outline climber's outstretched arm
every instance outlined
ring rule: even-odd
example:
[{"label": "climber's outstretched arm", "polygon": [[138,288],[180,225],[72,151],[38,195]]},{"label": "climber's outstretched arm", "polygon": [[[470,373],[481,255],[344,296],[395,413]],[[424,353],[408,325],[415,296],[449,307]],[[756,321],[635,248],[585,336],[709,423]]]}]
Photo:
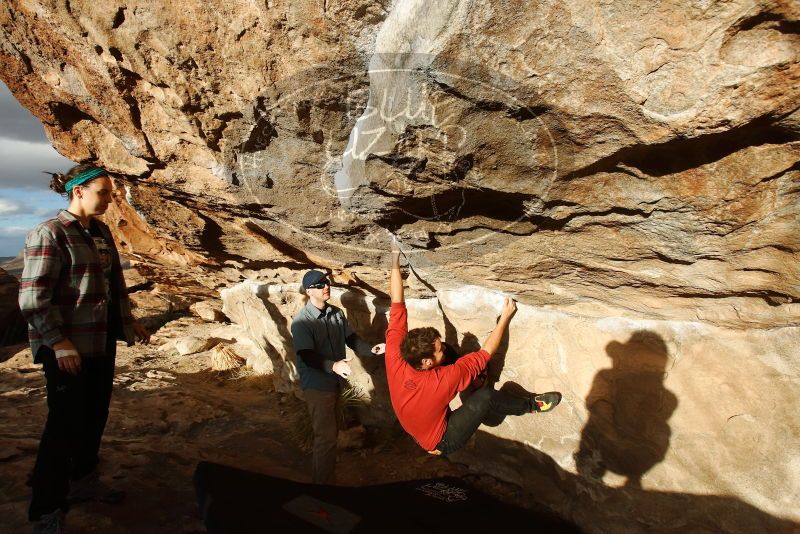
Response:
[{"label": "climber's outstretched arm", "polygon": [[403,281],[400,266],[400,260],[401,252],[396,240],[392,238],[391,262],[392,260],[390,279],[390,294],[392,303],[400,303],[404,302],[404,292]]}]

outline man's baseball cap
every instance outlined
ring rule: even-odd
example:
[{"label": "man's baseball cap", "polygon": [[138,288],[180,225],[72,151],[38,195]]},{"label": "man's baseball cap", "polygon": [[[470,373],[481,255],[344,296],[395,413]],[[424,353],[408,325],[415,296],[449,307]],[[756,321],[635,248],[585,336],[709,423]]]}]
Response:
[{"label": "man's baseball cap", "polygon": [[316,270],[310,270],[303,276],[302,283],[304,289],[308,289],[312,285],[327,277],[326,273]]}]

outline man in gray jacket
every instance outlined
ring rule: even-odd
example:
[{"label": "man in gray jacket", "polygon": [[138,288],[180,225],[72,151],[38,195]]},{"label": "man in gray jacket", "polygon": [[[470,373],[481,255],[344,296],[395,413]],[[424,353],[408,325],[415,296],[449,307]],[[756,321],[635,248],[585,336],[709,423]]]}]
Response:
[{"label": "man in gray jacket", "polygon": [[293,319],[291,328],[301,386],[311,419],[313,432],[312,473],[312,482],[322,484],[332,483],[336,459],[336,445],[338,433],[336,406],[342,381],[350,376],[351,370],[344,346],[349,346],[358,356],[383,355],[386,345],[382,343],[372,347],[356,335],[350,327],[342,310],[327,302],[330,298],[330,281],[325,273],[312,269],[304,275],[302,285],[309,299],[305,307],[299,311]]}]

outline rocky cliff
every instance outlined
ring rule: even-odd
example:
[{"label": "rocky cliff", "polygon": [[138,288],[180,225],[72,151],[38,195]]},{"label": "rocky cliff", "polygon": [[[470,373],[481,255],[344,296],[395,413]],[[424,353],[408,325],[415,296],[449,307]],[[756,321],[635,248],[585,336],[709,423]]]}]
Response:
[{"label": "rocky cliff", "polygon": [[0,346],[12,345],[27,340],[27,324],[20,311],[17,299],[19,288],[19,284],[18,280],[4,269],[0,267]]},{"label": "rocky cliff", "polygon": [[[646,488],[676,495],[716,494],[729,499],[701,509],[729,511],[746,502],[776,516],[800,519],[790,500],[800,492],[797,360],[800,343],[800,166],[800,7],[792,1],[597,1],[531,2],[482,0],[366,2],[356,0],[185,2],[12,0],[0,6],[0,74],[19,100],[42,120],[56,149],[74,160],[91,160],[119,172],[116,210],[110,215],[124,250],[211,272],[230,264],[252,270],[320,265],[373,297],[385,290],[386,232],[398,235],[412,263],[411,296],[420,298],[420,317],[438,318],[456,343],[470,347],[466,334],[481,336],[490,325],[500,293],[514,294],[521,304],[499,379],[532,388],[562,388],[570,399],[541,438],[542,428],[501,424],[484,434],[509,445],[503,457],[474,455],[473,464],[517,480],[534,451],[555,463],[549,478],[571,481],[566,494],[589,494],[619,520],[632,498],[640,519],[652,505],[635,498]],[[677,517],[659,517],[655,523],[679,525]],[[735,520],[729,528],[758,528]],[[638,442],[649,452],[634,454]]]}]

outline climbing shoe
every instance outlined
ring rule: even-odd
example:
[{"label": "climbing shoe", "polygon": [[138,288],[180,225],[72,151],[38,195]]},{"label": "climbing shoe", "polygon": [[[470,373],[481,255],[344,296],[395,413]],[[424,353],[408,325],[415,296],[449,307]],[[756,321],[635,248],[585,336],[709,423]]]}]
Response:
[{"label": "climbing shoe", "polygon": [[545,392],[547,393],[535,394],[532,398],[532,412],[547,412],[552,411],[560,402],[563,396],[558,392]]}]

